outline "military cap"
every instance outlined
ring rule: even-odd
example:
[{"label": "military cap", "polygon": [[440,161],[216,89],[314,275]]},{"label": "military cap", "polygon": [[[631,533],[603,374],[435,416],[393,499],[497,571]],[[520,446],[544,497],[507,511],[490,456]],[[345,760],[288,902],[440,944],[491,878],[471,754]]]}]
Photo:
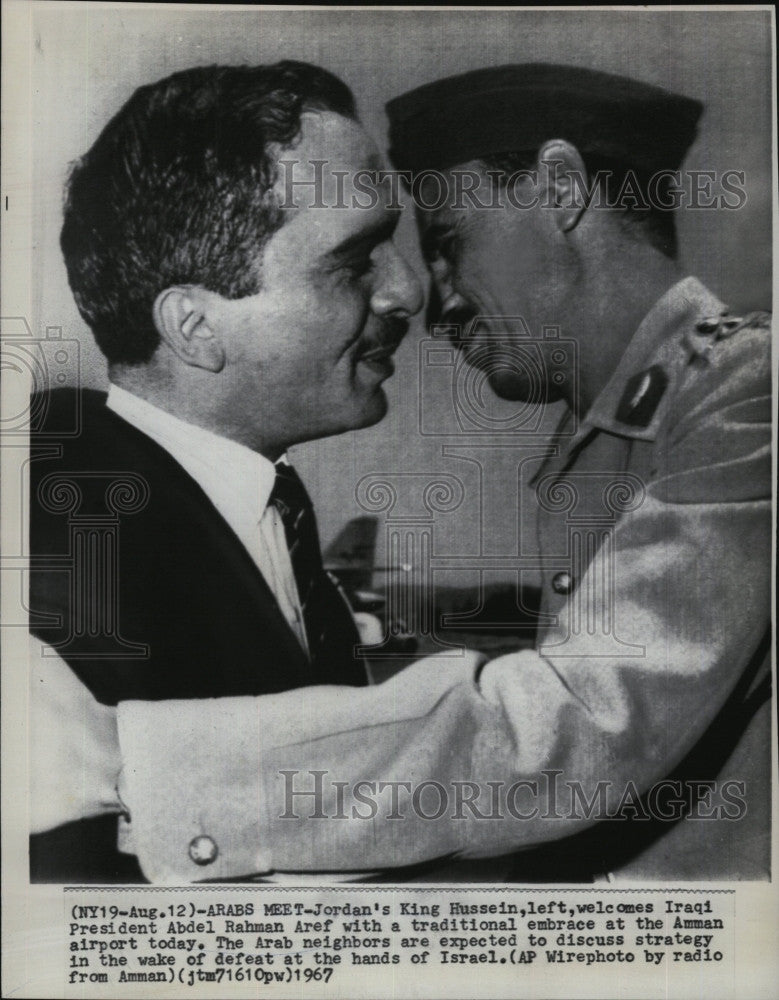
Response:
[{"label": "military cap", "polygon": [[638,170],[677,169],[696,134],[696,125],[704,107],[700,102],[633,79],[575,66],[529,62],[482,69],[430,83],[391,100],[386,107],[390,122],[390,157],[397,168],[405,170],[442,169],[492,154],[535,151],[548,139],[564,139],[574,144],[581,153],[602,156]]}]

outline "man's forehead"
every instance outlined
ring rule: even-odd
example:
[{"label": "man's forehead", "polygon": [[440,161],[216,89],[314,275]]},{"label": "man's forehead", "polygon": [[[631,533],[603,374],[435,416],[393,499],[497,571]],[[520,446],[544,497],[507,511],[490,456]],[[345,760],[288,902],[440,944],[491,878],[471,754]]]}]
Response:
[{"label": "man's forehead", "polygon": [[415,205],[415,214],[417,222],[419,228],[425,231],[440,231],[453,229],[465,223],[470,205],[463,205],[456,208],[448,201],[444,205],[432,208],[421,205],[418,201]]},{"label": "man's forehead", "polygon": [[301,126],[299,139],[293,149],[283,153],[281,158],[285,160],[296,160],[302,178],[307,173],[312,177],[323,171],[319,164],[325,162],[325,175],[341,171],[351,172],[383,169],[386,165],[374,141],[358,122],[336,113],[327,111],[306,111],[301,116]]},{"label": "man's forehead", "polygon": [[398,222],[400,207],[388,176],[388,168],[375,143],[359,123],[334,112],[308,111],[302,114],[299,140],[292,148],[281,151],[275,189],[286,216],[285,223],[274,239],[277,244],[303,238],[307,255],[327,254],[358,247],[362,239],[378,241],[389,238]]},{"label": "man's forehead", "polygon": [[301,114],[300,140],[291,148],[280,152],[275,191],[283,208],[291,214],[286,223],[291,224],[294,216],[311,212],[316,216],[316,226],[331,231],[353,230],[381,224],[390,216],[394,225],[399,206],[394,195],[387,165],[373,140],[358,122],[333,112],[308,111]]},{"label": "man's forehead", "polygon": [[478,203],[489,203],[491,182],[486,165],[482,161],[473,159],[441,170],[429,170],[420,172],[412,189],[416,195],[414,199],[418,223],[426,228],[431,226],[454,225],[463,220],[463,216]]},{"label": "man's forehead", "polygon": [[303,241],[305,256],[334,255],[360,251],[391,238],[401,215],[401,209],[386,206],[380,201],[369,208],[337,207],[293,209],[282,228],[275,234],[271,242]]}]

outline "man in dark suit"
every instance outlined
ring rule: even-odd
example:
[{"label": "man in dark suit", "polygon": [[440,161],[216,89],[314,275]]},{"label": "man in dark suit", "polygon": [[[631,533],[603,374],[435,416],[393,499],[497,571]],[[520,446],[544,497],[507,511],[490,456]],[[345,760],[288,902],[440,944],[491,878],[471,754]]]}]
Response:
[{"label": "man in dark suit", "polygon": [[[73,295],[108,362],[109,393],[63,388],[35,398],[34,412],[41,414],[31,441],[31,630],[41,649],[55,651],[100,703],[268,694],[307,685],[367,683],[351,612],[323,568],[311,502],[284,454],[290,445],[377,422],[387,410],[382,384],[393,372],[392,356],[421,302],[419,285],[391,243],[398,216],[378,196],[370,206],[320,213],[312,204],[331,193],[339,170],[354,174],[380,165],[377,151],[356,120],[353,98],[346,86],[326,71],[305,64],[286,62],[266,67],[211,67],[188,70],[136,91],[70,174],[61,242]],[[30,842],[33,881],[137,881],[143,878],[133,856],[117,847],[117,817],[98,815],[36,834]],[[297,172],[291,184],[282,183],[277,160],[294,156]]]}]

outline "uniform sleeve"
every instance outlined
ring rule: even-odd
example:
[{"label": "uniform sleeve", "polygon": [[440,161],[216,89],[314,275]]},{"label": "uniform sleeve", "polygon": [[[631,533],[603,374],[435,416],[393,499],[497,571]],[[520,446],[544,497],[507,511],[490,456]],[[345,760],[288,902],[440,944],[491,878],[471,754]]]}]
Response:
[{"label": "uniform sleeve", "polygon": [[119,813],[122,808],[117,795],[117,781],[121,765],[119,752],[115,709],[99,703],[63,660],[46,644],[29,636],[30,685],[29,734],[30,802],[30,833],[41,833],[71,821],[107,813]]},{"label": "uniform sleeve", "polygon": [[[278,868],[266,832],[270,803],[267,774],[291,782],[292,805],[301,799],[294,793],[299,778],[305,783],[311,775],[281,775],[287,745],[308,748],[321,739],[343,751],[348,769],[357,768],[375,739],[382,750],[387,748],[385,733],[398,731],[403,720],[416,732],[454,692],[473,688],[473,679],[486,658],[481,654],[465,650],[452,656],[428,656],[380,685],[368,687],[319,686],[263,696],[152,702],[126,701],[117,706],[118,740],[122,766],[118,792],[132,819],[125,848],[137,854],[145,875],[153,882],[174,884],[262,874]],[[317,860],[313,867],[333,870],[333,866]],[[356,868],[353,857],[340,870]],[[314,840],[326,829],[318,823]],[[449,746],[449,733],[440,742]]]},{"label": "uniform sleeve", "polygon": [[[770,403],[762,361],[741,345],[732,364],[727,355],[684,396],[641,506],[619,520],[612,545],[599,549],[541,649],[502,656],[480,668],[478,662],[417,664],[386,684],[369,689],[304,689],[262,699],[233,699],[253,721],[245,727],[223,702],[206,741],[197,725],[169,704],[119,706],[119,729],[137,849],[142,867],[153,881],[236,876],[255,870],[340,871],[391,868],[445,856],[484,857],[560,838],[582,829],[585,819],[555,814],[545,778],[555,773],[591,792],[603,781],[619,797],[628,784],[640,791],[669,773],[696,743],[729,697],[769,620],[770,482]],[[164,731],[162,754],[198,778],[177,788],[168,779],[150,796],[145,778],[160,760],[149,749]],[[582,610],[594,621],[612,620],[625,652],[603,651],[596,631],[573,640],[572,616]],[[197,836],[206,836],[218,852],[197,874],[186,853]],[[604,562],[613,558],[613,587],[598,585],[612,573]]]},{"label": "uniform sleeve", "polygon": [[[419,862],[436,855],[485,856],[578,833],[585,823],[582,817],[557,818],[545,790],[552,773],[592,794],[600,782],[608,782],[608,808],[613,808],[629,786],[640,792],[671,772],[700,738],[725,703],[765,633],[770,614],[771,480],[770,393],[765,339],[745,332],[741,344],[724,345],[716,361],[681,394],[642,504],[618,522],[613,544],[598,551],[541,650],[504,656],[485,665],[476,682],[453,689],[424,719],[399,720],[368,732],[356,726],[352,733],[278,748],[266,757],[267,803],[262,837],[277,868],[339,866],[356,857],[367,868]],[[387,820],[383,801],[378,817],[353,818],[349,800],[341,809],[350,819],[310,822],[292,819],[285,810],[288,781],[277,772],[293,768],[303,774],[322,770],[351,789],[361,779],[418,783],[435,780],[447,791],[448,809],[440,819],[431,819],[436,804],[408,803],[402,820]],[[624,652],[602,651],[597,629],[581,629],[575,641],[572,616],[584,613],[592,623],[612,621]],[[323,813],[339,815],[334,788],[325,786]],[[487,820],[496,783],[500,783],[500,823]],[[466,788],[479,808],[457,808],[459,790]]]}]

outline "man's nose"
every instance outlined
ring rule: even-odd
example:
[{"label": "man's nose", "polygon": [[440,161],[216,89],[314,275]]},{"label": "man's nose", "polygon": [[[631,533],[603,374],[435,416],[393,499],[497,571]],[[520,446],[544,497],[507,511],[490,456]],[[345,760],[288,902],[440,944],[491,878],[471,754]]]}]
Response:
[{"label": "man's nose", "polygon": [[410,317],[419,312],[422,307],[424,299],[421,285],[415,274],[404,258],[392,243],[388,243],[385,249],[385,255],[382,263],[381,278],[377,283],[371,298],[371,309],[377,315],[394,315]]}]

